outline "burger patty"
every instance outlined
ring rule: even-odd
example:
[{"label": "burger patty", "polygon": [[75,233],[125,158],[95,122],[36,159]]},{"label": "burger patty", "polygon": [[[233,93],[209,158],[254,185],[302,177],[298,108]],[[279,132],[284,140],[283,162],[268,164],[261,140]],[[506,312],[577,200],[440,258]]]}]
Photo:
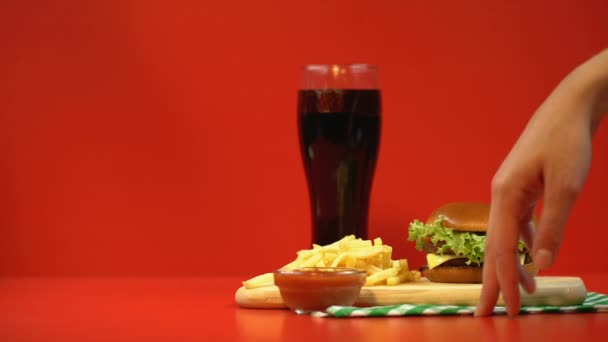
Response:
[{"label": "burger patty", "polygon": [[[436,267],[482,267],[483,263],[479,265],[472,263],[469,265],[466,264],[467,260],[467,258],[455,258],[457,259],[452,259],[445,262],[438,266]],[[527,253],[525,255],[524,264],[528,264],[532,262],[531,256]]]},{"label": "burger patty", "polygon": [[[444,245],[445,245],[445,241],[439,241],[435,244],[433,244],[430,238],[425,238],[424,241],[423,247],[423,251],[427,253],[438,254],[438,249]],[[455,253],[451,250],[447,250],[442,253],[445,254],[453,254]],[[523,255],[528,253],[527,247],[524,247],[523,252],[522,250]]]}]

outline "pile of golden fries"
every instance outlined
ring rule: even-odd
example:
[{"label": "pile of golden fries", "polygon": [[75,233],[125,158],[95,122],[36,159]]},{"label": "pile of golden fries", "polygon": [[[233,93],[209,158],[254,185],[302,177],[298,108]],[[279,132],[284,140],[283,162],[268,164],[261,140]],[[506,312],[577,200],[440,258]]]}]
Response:
[{"label": "pile of golden fries", "polygon": [[[324,246],[313,244],[313,248],[309,250],[301,250],[297,252],[297,258],[282,268],[291,269],[306,267],[345,267],[365,270],[367,275],[365,286],[387,285],[391,286],[406,282],[419,280],[421,276],[417,270],[409,271],[407,259],[392,260],[392,247],[383,244],[381,239],[377,238],[372,241],[357,238],[353,235],[349,235],[334,243]],[[274,285],[273,273],[265,273],[243,282],[243,286],[249,289],[272,285]]]}]

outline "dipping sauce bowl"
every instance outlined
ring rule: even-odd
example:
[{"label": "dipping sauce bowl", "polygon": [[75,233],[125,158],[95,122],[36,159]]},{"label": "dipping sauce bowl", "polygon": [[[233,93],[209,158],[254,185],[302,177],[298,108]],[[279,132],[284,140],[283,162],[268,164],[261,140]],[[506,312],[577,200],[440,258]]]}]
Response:
[{"label": "dipping sauce bowl", "polygon": [[275,285],[279,288],[281,296],[286,306],[297,313],[308,313],[314,311],[323,311],[328,307],[333,305],[350,306],[354,304],[358,298],[360,291],[366,280],[366,271],[352,268],[330,267],[304,267],[293,269],[279,269],[274,272],[274,279]]}]

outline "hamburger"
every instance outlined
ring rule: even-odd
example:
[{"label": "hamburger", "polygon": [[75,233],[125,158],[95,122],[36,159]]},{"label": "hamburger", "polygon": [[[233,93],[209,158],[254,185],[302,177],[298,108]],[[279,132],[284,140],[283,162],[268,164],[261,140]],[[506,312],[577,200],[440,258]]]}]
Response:
[{"label": "hamburger", "polygon": [[[474,202],[456,202],[447,204],[438,208],[427,218],[426,223],[416,220],[410,223],[408,240],[415,241],[417,250],[427,253],[427,265],[421,267],[419,272],[430,281],[444,283],[481,283],[484,257],[486,234],[490,208],[489,204]],[[521,262],[528,273],[535,275],[537,271],[532,261],[525,244],[520,240],[518,248]]]}]

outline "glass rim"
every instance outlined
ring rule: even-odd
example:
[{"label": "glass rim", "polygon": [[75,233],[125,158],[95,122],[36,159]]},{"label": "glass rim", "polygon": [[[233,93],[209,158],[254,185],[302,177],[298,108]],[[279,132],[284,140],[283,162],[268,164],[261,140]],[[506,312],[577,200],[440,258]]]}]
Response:
[{"label": "glass rim", "polygon": [[318,71],[325,70],[336,67],[341,68],[347,68],[357,70],[357,69],[366,70],[377,70],[378,68],[377,64],[369,63],[315,63],[311,64],[305,64],[300,68],[307,71]]}]

